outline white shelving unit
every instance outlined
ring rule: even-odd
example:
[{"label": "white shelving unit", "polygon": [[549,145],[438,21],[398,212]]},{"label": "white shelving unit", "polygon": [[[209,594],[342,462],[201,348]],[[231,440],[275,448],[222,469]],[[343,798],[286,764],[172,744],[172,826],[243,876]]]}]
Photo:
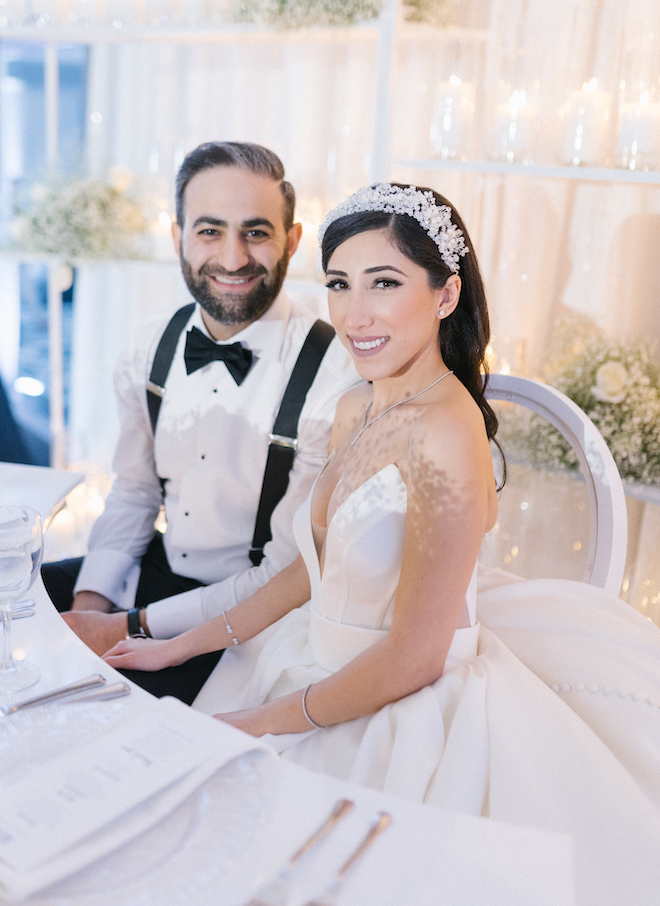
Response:
[{"label": "white shelving unit", "polygon": [[430,171],[457,171],[470,173],[518,176],[526,176],[532,178],[540,178],[565,179],[588,182],[620,183],[660,185],[660,171],[639,171],[610,167],[548,166],[532,164],[510,164],[496,161],[442,160],[430,158],[425,160],[421,159],[396,159],[391,161],[390,168],[406,168]]},{"label": "white shelving unit", "polygon": [[[75,43],[88,45],[125,43],[201,45],[249,45],[269,43],[343,45],[347,42],[377,44],[376,61],[376,77],[371,160],[371,176],[374,182],[386,179],[388,171],[387,140],[389,124],[391,74],[399,0],[383,0],[381,15],[378,23],[368,23],[349,28],[326,28],[280,31],[240,25],[218,28],[200,27],[92,26],[33,25],[0,27],[0,40],[43,43],[44,47],[44,73],[46,157],[49,170],[57,173],[59,105],[58,45]],[[58,287],[57,276],[61,263],[50,261],[48,287],[48,330],[49,340],[51,465],[59,469],[66,466],[66,442],[64,412],[62,331],[62,294]]]},{"label": "white shelving unit", "polygon": [[[393,105],[393,74],[399,52],[410,42],[419,42],[419,48],[442,42],[460,41],[482,50],[484,59],[480,84],[484,89],[493,75],[487,64],[493,37],[485,28],[457,29],[444,33],[402,22],[401,0],[383,0],[380,19],[375,23],[367,23],[348,28],[306,28],[285,31],[238,25],[187,27],[169,23],[156,26],[121,24],[67,26],[47,23],[20,26],[8,24],[0,27],[0,40],[41,42],[45,48],[46,144],[49,167],[56,171],[58,158],[58,44],[112,45],[120,43],[235,47],[271,44],[326,46],[330,45],[367,44],[375,47],[375,85],[371,129],[369,176],[375,182],[392,177],[395,171],[440,172],[518,179],[567,180],[576,185],[583,183],[655,187],[660,186],[660,171],[638,171],[613,167],[558,166],[541,164],[507,163],[485,159],[482,146],[479,159],[450,159],[398,156],[393,148],[392,130],[402,128]],[[61,296],[52,277],[49,283],[49,329],[51,368],[51,427],[53,438],[53,465],[62,466],[65,448],[63,409],[61,339]],[[484,117],[487,91],[483,90],[475,116]],[[69,6],[62,0],[62,12],[68,14]],[[491,0],[491,18],[498,3]]]}]

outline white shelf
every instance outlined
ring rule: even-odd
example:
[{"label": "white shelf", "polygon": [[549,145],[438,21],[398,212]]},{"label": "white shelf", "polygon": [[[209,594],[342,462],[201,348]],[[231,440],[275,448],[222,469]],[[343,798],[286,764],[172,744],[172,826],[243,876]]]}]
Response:
[{"label": "white shelf", "polygon": [[286,30],[249,25],[204,25],[197,27],[164,25],[156,27],[123,25],[117,28],[112,26],[56,25],[5,26],[0,28],[0,40],[27,41],[37,41],[47,43],[81,44],[97,44],[127,42],[144,43],[208,44],[275,43],[291,44],[312,43],[318,44],[375,42],[380,32],[378,21],[343,27],[303,28]]},{"label": "white shelf", "polygon": [[604,168],[572,166],[546,166],[530,164],[511,164],[493,161],[470,161],[427,159],[398,159],[391,161],[391,167],[406,168],[422,170],[446,170],[501,175],[521,175],[545,178],[555,178],[597,182],[613,182],[660,185],[660,171],[637,171],[620,168]]}]

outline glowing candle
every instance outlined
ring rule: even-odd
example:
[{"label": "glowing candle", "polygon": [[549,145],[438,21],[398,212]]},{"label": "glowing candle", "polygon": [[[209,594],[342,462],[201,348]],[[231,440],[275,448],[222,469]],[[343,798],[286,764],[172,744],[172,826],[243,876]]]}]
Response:
[{"label": "glowing candle", "polygon": [[537,114],[536,106],[528,102],[527,91],[515,89],[506,102],[498,105],[497,156],[509,163],[524,160],[531,159],[532,155],[534,130]]},{"label": "glowing candle", "polygon": [[606,155],[606,145],[611,103],[610,94],[598,88],[598,80],[594,78],[583,85],[582,90],[573,92],[566,107],[566,124],[562,157],[563,163],[577,165],[595,165],[602,164]]},{"label": "glowing candle", "polygon": [[621,165],[633,170],[639,167],[655,168],[660,165],[660,103],[650,103],[650,93],[646,90],[641,93],[639,100],[622,104],[619,113],[619,132],[617,146],[617,152]]},{"label": "glowing candle", "polygon": [[433,156],[443,159],[458,157],[467,152],[469,144],[473,113],[475,92],[472,84],[452,74],[448,80],[437,84],[435,110],[430,131],[431,152]]}]

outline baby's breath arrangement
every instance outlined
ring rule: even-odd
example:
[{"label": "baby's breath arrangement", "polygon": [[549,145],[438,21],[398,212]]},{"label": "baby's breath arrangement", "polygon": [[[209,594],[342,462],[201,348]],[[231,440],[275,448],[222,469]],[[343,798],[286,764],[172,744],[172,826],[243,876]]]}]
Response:
[{"label": "baby's breath arrangement", "polygon": [[403,7],[406,21],[420,22],[439,27],[443,27],[452,24],[454,10],[461,0],[404,0]]},{"label": "baby's breath arrangement", "polygon": [[[646,342],[621,343],[602,336],[595,336],[576,349],[571,359],[563,355],[548,369],[545,380],[566,394],[587,414],[599,430],[611,451],[622,478],[650,485],[660,485],[660,375],[653,359],[653,347]],[[514,456],[519,455],[544,468],[575,470],[579,468],[576,456],[567,441],[543,419],[535,415],[524,415],[526,425],[521,424],[521,414],[510,421],[510,442]]]},{"label": "baby's breath arrangement", "polygon": [[[252,23],[286,29],[309,27],[349,26],[376,19],[380,15],[381,0],[238,0],[229,4],[224,15],[228,21]],[[409,21],[425,22],[434,25],[448,25],[450,12],[459,0],[406,0],[403,4],[405,18]]]},{"label": "baby's breath arrangement", "polygon": [[359,22],[372,20],[378,17],[380,10],[380,0],[242,0],[236,7],[230,18],[240,22],[249,22],[261,25],[268,25],[283,29],[310,27],[354,25]]},{"label": "baby's breath arrangement", "polygon": [[116,172],[109,183],[93,178],[88,178],[34,185],[32,192],[32,202],[27,210],[20,210],[12,225],[12,232],[16,245],[22,250],[36,253],[57,255],[69,261],[76,258],[141,257],[135,246],[135,237],[144,230],[146,225],[140,204],[127,194],[131,180],[128,174]]}]

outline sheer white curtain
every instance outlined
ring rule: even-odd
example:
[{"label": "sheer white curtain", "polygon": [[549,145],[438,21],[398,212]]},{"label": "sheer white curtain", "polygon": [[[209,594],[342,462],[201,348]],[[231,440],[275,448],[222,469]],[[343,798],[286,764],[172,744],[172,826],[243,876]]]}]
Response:
[{"label": "sheer white curtain", "polygon": [[[572,312],[592,318],[597,327],[616,337],[660,337],[659,305],[660,186],[539,176],[539,167],[552,168],[566,163],[575,112],[590,82],[602,121],[583,120],[589,153],[582,163],[603,167],[619,163],[624,94],[621,83],[649,85],[652,109],[660,111],[660,4],[653,0],[474,0],[457,6],[461,28],[445,31],[399,24],[392,79],[392,111],[386,139],[391,161],[431,157],[430,133],[439,87],[458,67],[474,88],[474,112],[466,126],[460,157],[488,163],[497,157],[503,90],[527,92],[528,148],[515,150],[514,163],[528,160],[536,166],[515,175],[392,165],[391,178],[430,185],[447,195],[462,213],[476,245],[488,290],[496,356],[515,370],[538,376],[560,316]],[[265,33],[237,39],[217,34],[205,43],[105,43],[91,47],[88,107],[88,164],[92,173],[105,176],[113,165],[127,168],[163,209],[172,212],[174,176],[184,154],[201,142],[217,138],[263,142],[280,154],[299,195],[298,214],[305,224],[304,241],[291,266],[291,277],[311,281],[318,275],[315,228],[331,205],[369,180],[374,124],[377,32],[368,28]],[[164,227],[158,227],[161,263],[107,267],[126,271],[123,277],[93,280],[81,276],[77,291],[76,336],[82,344],[92,324],[101,325],[117,304],[114,280],[120,280],[133,319],[145,311],[172,310],[183,295],[176,273],[176,263]],[[73,389],[74,435],[83,434],[92,402],[76,346],[73,368],[82,386]],[[103,351],[109,365],[121,337],[99,328],[99,338],[116,337]]]},{"label": "sheer white curtain", "polygon": [[[142,190],[173,216],[175,174],[185,153],[203,141],[232,139],[260,142],[279,153],[298,194],[298,217],[306,224],[302,245],[290,266],[290,290],[321,307],[319,288],[312,283],[316,272],[316,227],[331,204],[368,181],[372,126],[377,35],[371,30],[349,33],[273,33],[237,43],[181,44],[97,44],[91,48],[88,105],[88,161],[90,172],[103,177],[115,166],[131,171]],[[157,262],[109,262],[82,265],[76,288],[69,459],[90,461],[108,467],[117,428],[112,395],[111,368],[126,340],[145,315],[171,312],[187,298],[166,228],[158,227]]]},{"label": "sheer white curtain", "polygon": [[[660,259],[654,251],[660,238],[660,186],[539,176],[531,166],[528,175],[489,175],[398,167],[392,173],[402,181],[426,182],[451,198],[463,215],[477,247],[489,295],[495,350],[513,369],[538,376],[560,315],[573,312],[592,318],[597,328],[627,340],[640,336],[660,340],[660,317],[657,302],[660,285]],[[478,80],[472,133],[465,141],[465,158],[487,162],[497,157],[497,120],[502,112],[501,82],[514,74],[507,88],[526,90],[532,123],[528,161],[546,169],[568,164],[572,119],[585,99],[584,84],[591,82],[594,94],[585,96],[590,103],[598,90],[600,123],[584,120],[585,142],[592,138],[587,131],[598,129],[598,141],[585,165],[603,167],[621,162],[617,136],[622,128],[622,82],[651,88],[651,101],[660,102],[660,5],[654,0],[518,0],[492,0],[487,24],[482,31],[439,38],[401,40],[395,79],[392,155],[393,159],[430,157],[429,133],[437,84],[461,69]],[[660,104],[651,111],[660,117]]]}]

